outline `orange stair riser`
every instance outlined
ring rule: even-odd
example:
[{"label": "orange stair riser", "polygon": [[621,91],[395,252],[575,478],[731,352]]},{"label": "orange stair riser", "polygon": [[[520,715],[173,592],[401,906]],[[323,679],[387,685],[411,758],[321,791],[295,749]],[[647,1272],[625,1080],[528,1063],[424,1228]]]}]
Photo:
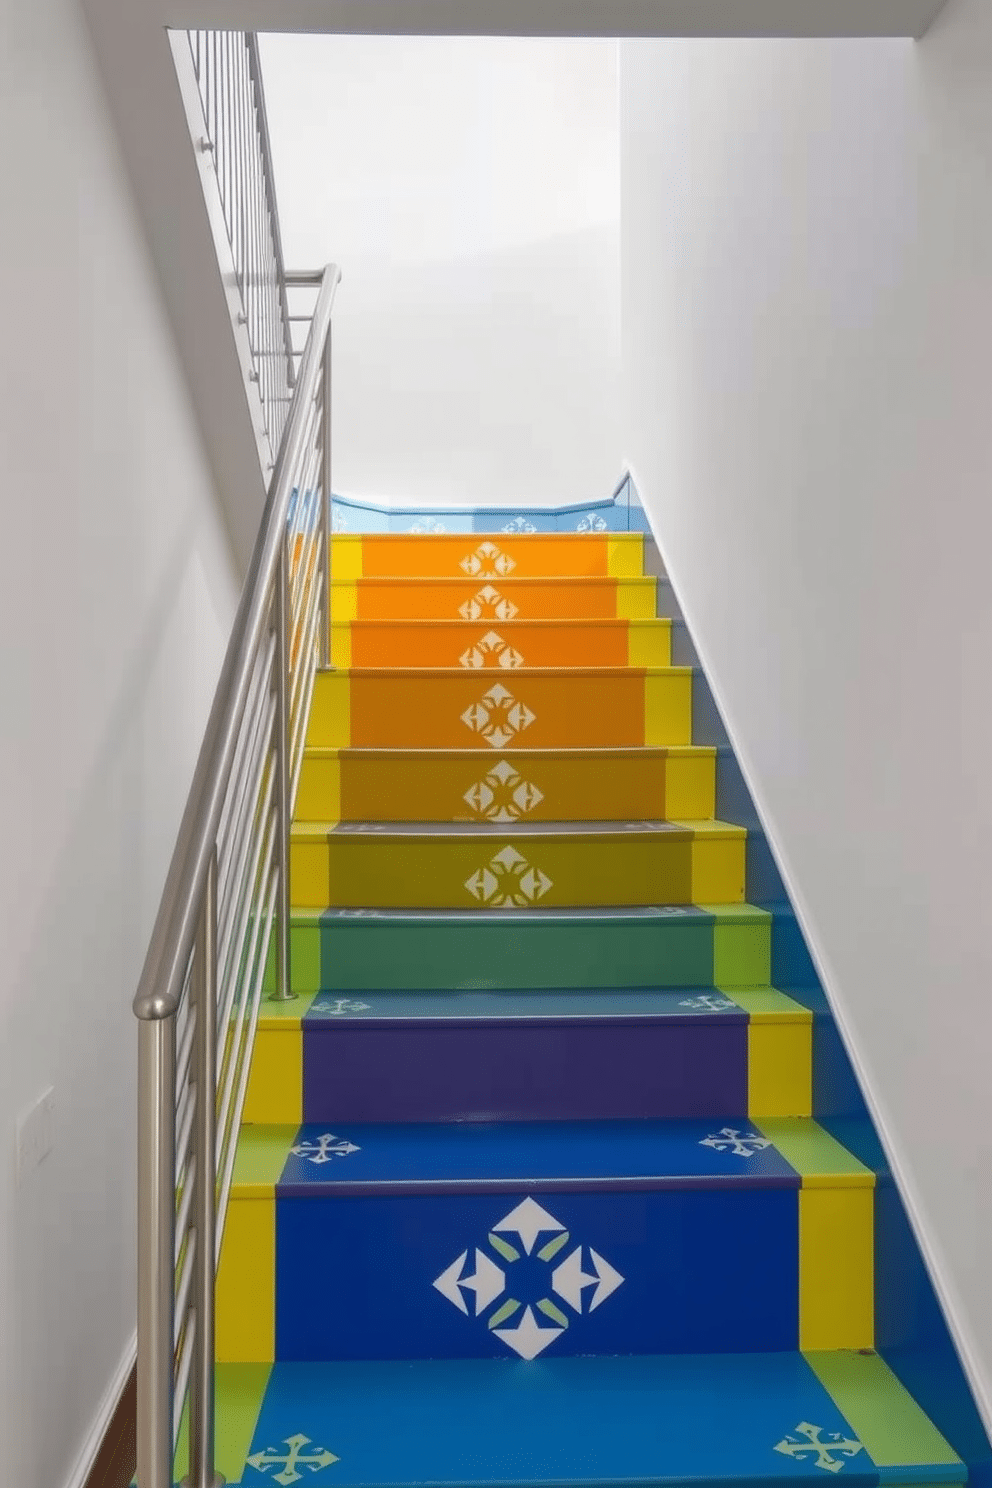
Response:
[{"label": "orange stair riser", "polygon": [[517,744],[532,748],[671,746],[691,743],[691,671],[679,667],[648,672],[632,669],[605,672],[519,671],[494,674],[467,670],[325,673],[318,674],[307,742],[315,747],[428,748],[454,749],[486,746],[499,750]]},{"label": "orange stair riser", "polygon": [[656,580],[571,577],[566,579],[543,579],[486,581],[446,579],[358,579],[352,585],[336,584],[332,603],[335,619],[439,619],[443,620],[474,619],[492,622],[510,619],[608,619],[634,615],[649,619],[655,614]]},{"label": "orange stair riser", "polygon": [[444,622],[362,621],[332,626],[332,660],[335,665],[360,668],[419,667],[464,667],[468,669],[514,670],[520,667],[623,667],[629,665],[668,666],[671,658],[670,624],[660,621],[632,626],[624,619],[591,624],[543,622]]},{"label": "orange stair riser", "polygon": [[586,576],[606,577],[642,571],[643,540],[613,536],[546,534],[481,536],[475,533],[415,539],[399,535],[365,535],[361,539],[335,538],[332,543],[332,573],[339,578],[376,577],[442,577],[498,580],[511,577]]}]

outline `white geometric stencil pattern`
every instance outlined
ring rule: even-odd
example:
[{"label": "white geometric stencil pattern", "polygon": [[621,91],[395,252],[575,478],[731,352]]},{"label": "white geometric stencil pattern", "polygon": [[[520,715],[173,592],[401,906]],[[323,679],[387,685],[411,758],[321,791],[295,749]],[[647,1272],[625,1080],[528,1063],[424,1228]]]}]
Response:
[{"label": "white geometric stencil pattern", "polygon": [[463,799],[479,815],[493,822],[504,823],[515,821],[536,807],[545,798],[538,787],[524,780],[512,765],[504,759],[499,762],[483,779],[465,792]]},{"label": "white geometric stencil pattern", "polygon": [[734,1155],[749,1158],[771,1146],[771,1142],[754,1131],[746,1132],[730,1127],[726,1127],[704,1139],[698,1144],[720,1152],[731,1151]]},{"label": "white geometric stencil pattern", "polygon": [[336,1157],[344,1158],[361,1150],[357,1145],[328,1133],[324,1133],[315,1141],[306,1140],[290,1149],[293,1155],[305,1158],[316,1165],[322,1165],[332,1161]]},{"label": "white geometric stencil pattern", "polygon": [[532,534],[536,532],[536,527],[522,516],[518,516],[500,529],[502,533],[525,533]]},{"label": "white geometric stencil pattern", "polygon": [[[547,1288],[580,1318],[596,1309],[624,1283],[625,1278],[593,1248],[587,1247],[589,1271],[584,1269],[583,1245],[575,1246],[564,1259],[551,1266],[572,1240],[566,1227],[529,1196],[493,1227],[488,1238],[490,1246],[509,1268],[524,1255],[533,1255],[541,1237],[545,1242],[535,1251],[538,1259],[551,1267]],[[471,1315],[465,1293],[474,1293],[474,1316],[478,1318],[498,1301],[500,1305],[487,1318],[490,1332],[521,1358],[531,1361],[569,1328],[571,1318],[549,1295],[527,1305],[507,1294],[512,1274],[494,1262],[485,1251],[476,1246],[472,1271],[466,1271],[470,1257],[467,1249],[434,1280],[433,1287],[467,1317]]]},{"label": "white geometric stencil pattern", "polygon": [[824,1429],[807,1422],[801,1422],[789,1435],[775,1446],[774,1450],[790,1457],[797,1462],[807,1461],[816,1453],[815,1467],[835,1474],[841,1471],[844,1465],[843,1459],[850,1459],[860,1454],[864,1449],[860,1442],[837,1433],[824,1433]]},{"label": "white geometric stencil pattern", "polygon": [[513,558],[502,551],[498,544],[487,541],[479,545],[474,552],[467,555],[460,562],[461,569],[471,576],[488,578],[505,577],[517,566]]},{"label": "white geometric stencil pattern", "polygon": [[483,617],[488,611],[494,618],[504,621],[512,619],[518,612],[518,607],[511,601],[507,599],[493,585],[488,585],[478,591],[473,598],[464,602],[459,608],[459,613],[464,619],[476,621]]},{"label": "white geometric stencil pattern", "polygon": [[522,703],[516,701],[512,694],[501,684],[497,684],[486,692],[481,700],[462,713],[461,719],[469,728],[478,733],[495,749],[501,750],[506,748],[515,736],[535,721],[536,715]]},{"label": "white geometric stencil pattern", "polygon": [[444,524],[429,516],[424,516],[416,521],[408,530],[412,534],[444,534],[447,530]]},{"label": "white geometric stencil pattern", "polygon": [[543,897],[553,886],[553,881],[540,870],[534,867],[514,848],[508,845],[491,859],[489,865],[476,871],[464,885],[476,899],[492,908],[511,907],[525,907]]},{"label": "white geometric stencil pattern", "polygon": [[600,516],[587,516],[579,520],[576,530],[578,532],[598,532],[605,531],[607,527],[606,521]]},{"label": "white geometric stencil pattern", "polygon": [[497,665],[505,669],[513,669],[524,665],[524,657],[512,647],[495,631],[490,630],[483,637],[464,652],[459,659],[461,667],[478,669],[491,665]]},{"label": "white geometric stencil pattern", "polygon": [[701,994],[696,996],[685,998],[680,1001],[679,1006],[695,1011],[702,1011],[715,1012],[736,1009],[736,1004],[724,997],[712,994]]}]

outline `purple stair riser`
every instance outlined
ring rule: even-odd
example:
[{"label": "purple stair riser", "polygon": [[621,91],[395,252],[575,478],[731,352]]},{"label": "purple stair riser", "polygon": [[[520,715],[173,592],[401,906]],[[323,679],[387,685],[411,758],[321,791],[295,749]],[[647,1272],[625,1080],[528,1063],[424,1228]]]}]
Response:
[{"label": "purple stair riser", "polygon": [[743,1117],[747,1115],[747,1026],[698,1019],[684,1022],[520,1026],[493,1024],[483,1026],[319,1027],[304,1032],[304,1121],[420,1122],[459,1120],[539,1120],[600,1118]]}]

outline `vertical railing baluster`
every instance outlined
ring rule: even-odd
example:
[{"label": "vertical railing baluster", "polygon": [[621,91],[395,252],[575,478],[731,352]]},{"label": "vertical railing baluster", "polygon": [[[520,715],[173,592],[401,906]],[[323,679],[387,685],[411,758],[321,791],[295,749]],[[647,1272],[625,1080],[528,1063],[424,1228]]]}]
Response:
[{"label": "vertical railing baluster", "polygon": [[274,619],[276,642],[273,662],[276,705],[274,729],[276,782],[276,860],[278,871],[275,938],[276,976],[275,1000],[285,1001],[291,999],[290,960],[290,785],[291,778],[289,721],[290,677],[289,530],[283,532],[274,588]]},{"label": "vertical railing baluster", "polygon": [[332,460],[331,437],[332,373],[332,335],[329,327],[323,351],[322,362],[321,457],[321,517],[323,577],[322,615],[320,625],[320,666],[325,669],[331,665],[332,577]]},{"label": "vertical railing baluster", "polygon": [[191,992],[196,1018],[193,1062],[196,1108],[194,1127],[195,1168],[193,1214],[195,1249],[193,1293],[194,1327],[194,1353],[189,1395],[190,1447],[189,1488],[218,1488],[222,1481],[214,1472],[215,1239],[216,1213],[217,886],[217,857],[215,848],[208,867],[195,945]]},{"label": "vertical railing baluster", "polygon": [[174,1016],[158,1020],[142,1020],[139,1024],[138,1114],[137,1129],[138,1164],[137,1439],[137,1479],[142,1488],[172,1488],[174,1359],[175,1132],[176,1026]]}]

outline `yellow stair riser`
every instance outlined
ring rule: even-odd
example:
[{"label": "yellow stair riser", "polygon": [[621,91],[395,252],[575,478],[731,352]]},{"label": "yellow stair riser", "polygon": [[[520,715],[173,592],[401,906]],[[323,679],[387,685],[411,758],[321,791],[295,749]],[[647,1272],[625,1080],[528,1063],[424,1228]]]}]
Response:
[{"label": "yellow stair riser", "polygon": [[453,751],[445,753],[392,751],[309,751],[304,759],[296,805],[297,821],[527,821],[703,819],[714,816],[716,750],[683,748],[679,750],[583,751]]},{"label": "yellow stair riser", "polygon": [[492,580],[409,578],[363,579],[333,582],[331,594],[331,617],[333,621],[374,620],[476,620],[492,623],[509,620],[651,619],[656,616],[657,580],[645,576],[622,579],[574,577]]},{"label": "yellow stair riser", "polygon": [[500,673],[525,667],[667,667],[671,660],[671,621],[660,619],[633,621],[615,619],[595,621],[515,621],[507,622],[365,620],[331,625],[331,662],[344,668],[453,667]]},{"label": "yellow stair riser", "polygon": [[804,1185],[799,1195],[800,1347],[804,1351],[874,1348],[874,1187],[869,1185],[835,1186],[827,1178],[811,1186]]},{"label": "yellow stair riser", "polygon": [[647,670],[520,670],[496,675],[461,669],[430,671],[342,671],[317,673],[307,739],[308,746],[321,748],[504,749],[512,745],[531,748],[610,748],[685,745],[691,743],[692,669],[673,667]]},{"label": "yellow stair riser", "polygon": [[430,577],[489,580],[555,576],[634,577],[643,575],[643,536],[639,534],[434,534],[427,536],[388,534],[361,535],[335,534],[331,543],[331,568],[333,581],[351,581],[364,577]]},{"label": "yellow stair riser", "polygon": [[[713,903],[740,903],[744,893],[745,833],[728,827],[726,835],[708,832],[697,837],[680,832],[542,836],[480,838],[341,834],[295,829],[291,846],[291,892],[294,909],[322,909],[327,907],[414,908],[544,907]],[[509,851],[510,863],[501,862],[499,854]]]}]

